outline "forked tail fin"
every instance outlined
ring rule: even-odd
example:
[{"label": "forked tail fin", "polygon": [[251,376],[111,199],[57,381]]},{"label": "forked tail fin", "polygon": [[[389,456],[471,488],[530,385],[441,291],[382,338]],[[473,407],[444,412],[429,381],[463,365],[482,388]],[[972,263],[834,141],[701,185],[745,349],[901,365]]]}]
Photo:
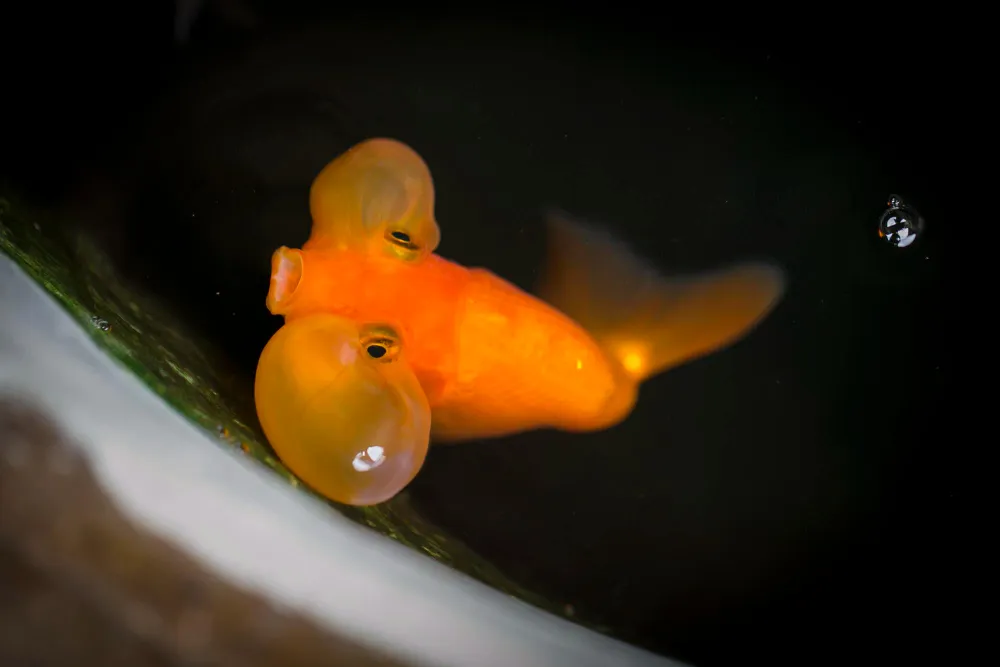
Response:
[{"label": "forked tail fin", "polygon": [[548,215],[550,239],[548,259],[539,289],[540,296],[584,326],[637,383],[663,371],[730,345],[749,333],[778,303],[786,286],[783,272],[776,266],[762,262],[742,263],[724,269],[686,276],[665,277],[609,233],[556,211]]}]

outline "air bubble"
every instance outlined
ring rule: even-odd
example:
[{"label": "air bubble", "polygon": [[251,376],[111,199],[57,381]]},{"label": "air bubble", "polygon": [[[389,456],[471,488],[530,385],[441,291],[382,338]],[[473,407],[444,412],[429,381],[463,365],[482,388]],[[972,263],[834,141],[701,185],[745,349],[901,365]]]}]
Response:
[{"label": "air bubble", "polygon": [[891,195],[887,203],[888,208],[880,218],[878,231],[879,237],[896,247],[904,248],[912,244],[923,230],[924,224],[923,219],[917,210],[905,202],[897,195]]}]

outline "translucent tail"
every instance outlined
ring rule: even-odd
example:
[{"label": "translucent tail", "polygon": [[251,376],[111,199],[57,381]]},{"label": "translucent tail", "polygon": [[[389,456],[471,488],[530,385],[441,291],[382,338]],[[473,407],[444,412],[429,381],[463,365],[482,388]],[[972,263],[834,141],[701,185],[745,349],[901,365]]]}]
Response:
[{"label": "translucent tail", "polygon": [[785,286],[783,271],[767,263],[742,263],[725,269],[687,276],[665,277],[605,231],[572,219],[562,212],[552,212],[548,219],[551,240],[547,265],[539,290],[540,296],[584,326],[637,383],[659,373],[732,344],[750,332],[779,302]]}]

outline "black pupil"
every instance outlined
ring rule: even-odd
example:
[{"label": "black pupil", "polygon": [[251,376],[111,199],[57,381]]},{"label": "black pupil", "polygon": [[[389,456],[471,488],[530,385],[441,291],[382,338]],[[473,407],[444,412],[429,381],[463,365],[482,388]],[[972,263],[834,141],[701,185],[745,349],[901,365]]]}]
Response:
[{"label": "black pupil", "polygon": [[367,347],[367,353],[373,358],[380,358],[384,356],[387,352],[386,348],[382,345],[378,344],[372,344]]},{"label": "black pupil", "polygon": [[409,243],[411,239],[410,239],[409,235],[404,232],[395,231],[390,234],[395,239],[405,243]]}]

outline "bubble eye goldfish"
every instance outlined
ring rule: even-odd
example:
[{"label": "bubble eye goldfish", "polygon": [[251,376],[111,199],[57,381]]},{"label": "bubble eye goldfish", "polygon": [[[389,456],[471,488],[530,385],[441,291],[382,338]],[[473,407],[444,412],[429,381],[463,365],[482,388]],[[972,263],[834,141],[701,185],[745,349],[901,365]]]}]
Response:
[{"label": "bubble eye goldfish", "polygon": [[782,271],[766,263],[747,263],[699,275],[667,279],[608,234],[560,213],[549,216],[551,242],[539,296],[530,295],[485,269],[465,267],[434,254],[441,234],[434,216],[434,190],[430,170],[418,154],[397,140],[374,139],[359,143],[325,167],[310,187],[311,235],[301,249],[281,247],[274,253],[266,307],[285,322],[262,351],[255,379],[255,402],[264,433],[287,466],[316,491],[341,504],[370,505],[390,499],[417,475],[431,442],[457,442],[545,428],[582,432],[610,428],[625,419],[635,407],[639,383],[670,368],[729,345],[748,333],[778,302],[785,286]]}]

